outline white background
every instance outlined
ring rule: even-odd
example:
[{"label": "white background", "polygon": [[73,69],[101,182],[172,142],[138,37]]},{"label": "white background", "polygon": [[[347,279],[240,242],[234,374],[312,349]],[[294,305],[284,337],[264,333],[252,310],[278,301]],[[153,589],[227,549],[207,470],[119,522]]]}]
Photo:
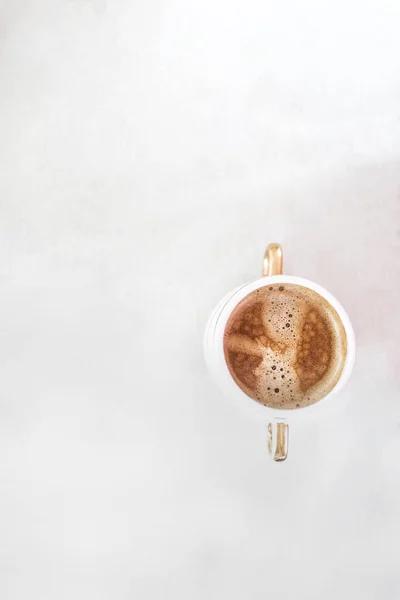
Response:
[{"label": "white background", "polygon": [[[0,0],[0,596],[2,600],[248,600],[397,600],[400,596],[400,355],[398,342],[400,293],[400,6],[398,1],[224,0]],[[352,316],[358,340],[358,361],[345,395],[346,413],[294,428],[291,437],[291,456],[285,464],[272,464],[266,454],[265,423],[251,420],[220,394],[208,377],[202,359],[202,333],[208,314],[224,293],[259,274],[264,247],[271,240],[284,245],[286,272],[315,280],[335,294]]]}]

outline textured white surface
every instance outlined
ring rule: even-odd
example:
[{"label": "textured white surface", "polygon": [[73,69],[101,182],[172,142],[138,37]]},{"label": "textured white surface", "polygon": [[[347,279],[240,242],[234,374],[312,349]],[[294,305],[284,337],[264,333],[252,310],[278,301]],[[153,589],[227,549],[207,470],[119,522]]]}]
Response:
[{"label": "textured white surface", "polygon": [[[212,599],[397,600],[400,596],[400,404],[399,400],[400,208],[400,7],[398,1],[256,1],[0,0],[0,331],[0,597],[5,600]],[[347,389],[347,413],[293,429],[289,462],[273,465],[266,455],[264,424],[247,418],[220,395],[206,376],[201,347],[203,327],[210,310],[224,293],[259,274],[264,246],[270,240],[284,243],[286,272],[314,279],[334,293],[352,316],[358,340],[358,362]]]}]

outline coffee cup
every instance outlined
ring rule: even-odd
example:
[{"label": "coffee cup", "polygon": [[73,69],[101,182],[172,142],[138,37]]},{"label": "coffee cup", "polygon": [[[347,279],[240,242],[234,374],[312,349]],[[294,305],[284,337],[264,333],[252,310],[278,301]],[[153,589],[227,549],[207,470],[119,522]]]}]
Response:
[{"label": "coffee cup", "polygon": [[269,451],[275,461],[280,462],[286,459],[288,454],[289,424],[326,410],[329,405],[337,400],[337,395],[349,379],[355,361],[355,337],[349,316],[335,297],[321,286],[304,278],[282,275],[283,255],[280,244],[270,244],[265,252],[262,277],[238,287],[223,298],[211,315],[207,325],[204,342],[206,362],[213,378],[225,394],[247,406],[251,412],[268,420],[267,434]]}]

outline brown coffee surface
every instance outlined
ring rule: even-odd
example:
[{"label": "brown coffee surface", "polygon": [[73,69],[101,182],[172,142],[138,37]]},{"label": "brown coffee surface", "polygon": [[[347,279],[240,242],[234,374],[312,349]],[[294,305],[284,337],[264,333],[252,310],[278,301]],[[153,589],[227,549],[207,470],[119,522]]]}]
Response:
[{"label": "brown coffee surface", "polygon": [[250,293],[236,306],[227,323],[224,335],[224,353],[229,370],[236,383],[248,396],[269,407],[281,409],[292,409],[304,407],[319,401],[332,390],[340,378],[347,352],[346,334],[340,317],[328,301],[313,290],[296,284],[276,284],[260,288]]}]

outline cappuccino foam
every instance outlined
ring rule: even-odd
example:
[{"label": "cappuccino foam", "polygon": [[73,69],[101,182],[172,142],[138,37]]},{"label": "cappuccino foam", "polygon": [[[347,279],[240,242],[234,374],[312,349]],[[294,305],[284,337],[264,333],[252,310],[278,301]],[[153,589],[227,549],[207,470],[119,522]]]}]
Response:
[{"label": "cappuccino foam", "polygon": [[342,322],[336,311],[327,300],[314,291],[301,285],[280,283],[260,288],[250,293],[236,306],[228,320],[224,334],[224,352],[228,368],[237,385],[251,398],[271,408],[292,409],[304,407],[319,401],[331,391],[338,381],[344,366],[347,348],[346,335]]}]

